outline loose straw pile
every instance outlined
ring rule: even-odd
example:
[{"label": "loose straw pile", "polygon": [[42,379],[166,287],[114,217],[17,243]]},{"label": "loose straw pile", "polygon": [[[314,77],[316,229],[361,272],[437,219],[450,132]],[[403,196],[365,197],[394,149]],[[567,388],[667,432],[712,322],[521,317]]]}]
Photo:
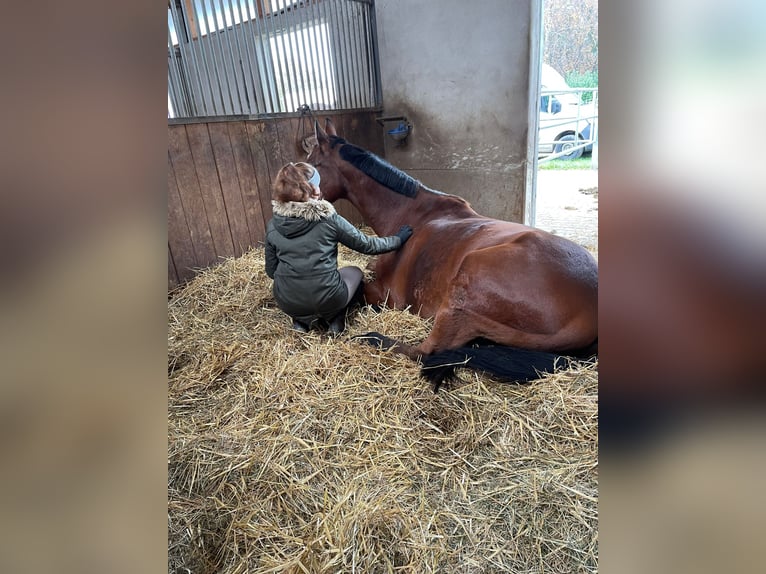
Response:
[{"label": "loose straw pile", "polygon": [[[217,573],[340,573],[597,572],[597,366],[573,366],[524,386],[504,384],[469,370],[460,371],[461,380],[434,394],[414,361],[351,340],[351,336],[373,330],[412,343],[424,339],[430,322],[405,311],[362,309],[350,318],[348,331],[335,340],[322,333],[299,334],[291,330],[291,322],[275,305],[260,248],[204,272],[169,299],[168,526],[170,572]],[[341,248],[341,264],[366,265],[367,258]]]}]

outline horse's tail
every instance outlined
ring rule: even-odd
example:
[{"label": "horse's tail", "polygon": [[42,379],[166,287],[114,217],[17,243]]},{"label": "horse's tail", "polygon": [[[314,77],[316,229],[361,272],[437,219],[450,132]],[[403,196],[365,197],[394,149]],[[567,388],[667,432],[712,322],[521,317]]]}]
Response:
[{"label": "horse's tail", "polygon": [[444,382],[454,378],[457,367],[482,371],[495,376],[502,381],[522,383],[537,379],[546,373],[552,373],[558,367],[565,367],[571,359],[587,362],[592,362],[597,342],[584,349],[565,356],[552,353],[498,345],[485,345],[462,347],[433,354],[421,358],[421,374],[433,384],[436,393]]}]

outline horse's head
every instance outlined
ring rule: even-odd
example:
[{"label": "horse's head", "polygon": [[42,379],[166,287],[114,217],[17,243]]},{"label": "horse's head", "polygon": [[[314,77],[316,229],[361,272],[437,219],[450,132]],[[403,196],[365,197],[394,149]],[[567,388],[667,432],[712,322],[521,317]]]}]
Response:
[{"label": "horse's head", "polygon": [[338,138],[333,122],[327,117],[324,131],[315,120],[315,134],[317,143],[307,157],[306,161],[314,166],[319,171],[321,178],[320,188],[324,199],[331,202],[347,196],[339,166],[340,158],[338,153],[339,143],[344,141]]}]

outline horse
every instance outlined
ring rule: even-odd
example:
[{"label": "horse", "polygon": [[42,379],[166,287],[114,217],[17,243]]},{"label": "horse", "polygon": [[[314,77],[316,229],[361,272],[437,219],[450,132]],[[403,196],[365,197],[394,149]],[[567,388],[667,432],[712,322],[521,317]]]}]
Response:
[{"label": "horse", "polygon": [[376,155],[339,137],[331,120],[327,117],[324,130],[314,121],[316,144],[306,158],[320,172],[322,197],[331,202],[346,198],[379,236],[393,235],[405,223],[415,231],[401,250],[379,256],[372,265],[374,279],[363,284],[366,304],[412,310],[424,318],[433,318],[433,326],[427,338],[417,345],[409,345],[375,332],[360,336],[368,343],[403,354],[421,363],[421,374],[432,382],[435,393],[461,366],[484,371],[503,381],[527,382],[539,378],[542,373],[553,372],[561,357],[592,358],[597,352],[598,265],[588,250],[564,238],[518,223],[489,218],[476,213],[465,199],[429,188]]}]

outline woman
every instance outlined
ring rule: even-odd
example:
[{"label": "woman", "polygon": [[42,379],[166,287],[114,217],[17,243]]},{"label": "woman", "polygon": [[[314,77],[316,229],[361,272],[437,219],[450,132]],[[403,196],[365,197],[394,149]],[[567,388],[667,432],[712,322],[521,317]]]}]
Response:
[{"label": "woman", "polygon": [[399,249],[412,234],[412,228],[404,225],[396,235],[382,238],[367,236],[338,214],[330,203],[321,198],[319,171],[307,163],[290,163],[282,168],[275,179],[272,196],[273,218],[268,224],[265,247],[266,274],[274,280],[273,293],[280,309],[290,316],[297,331],[306,332],[320,319],[328,322],[330,333],[337,335],[345,329],[345,314],[347,306],[357,297],[361,297],[363,271],[355,266],[337,268],[338,242],[363,254],[374,255]]}]

